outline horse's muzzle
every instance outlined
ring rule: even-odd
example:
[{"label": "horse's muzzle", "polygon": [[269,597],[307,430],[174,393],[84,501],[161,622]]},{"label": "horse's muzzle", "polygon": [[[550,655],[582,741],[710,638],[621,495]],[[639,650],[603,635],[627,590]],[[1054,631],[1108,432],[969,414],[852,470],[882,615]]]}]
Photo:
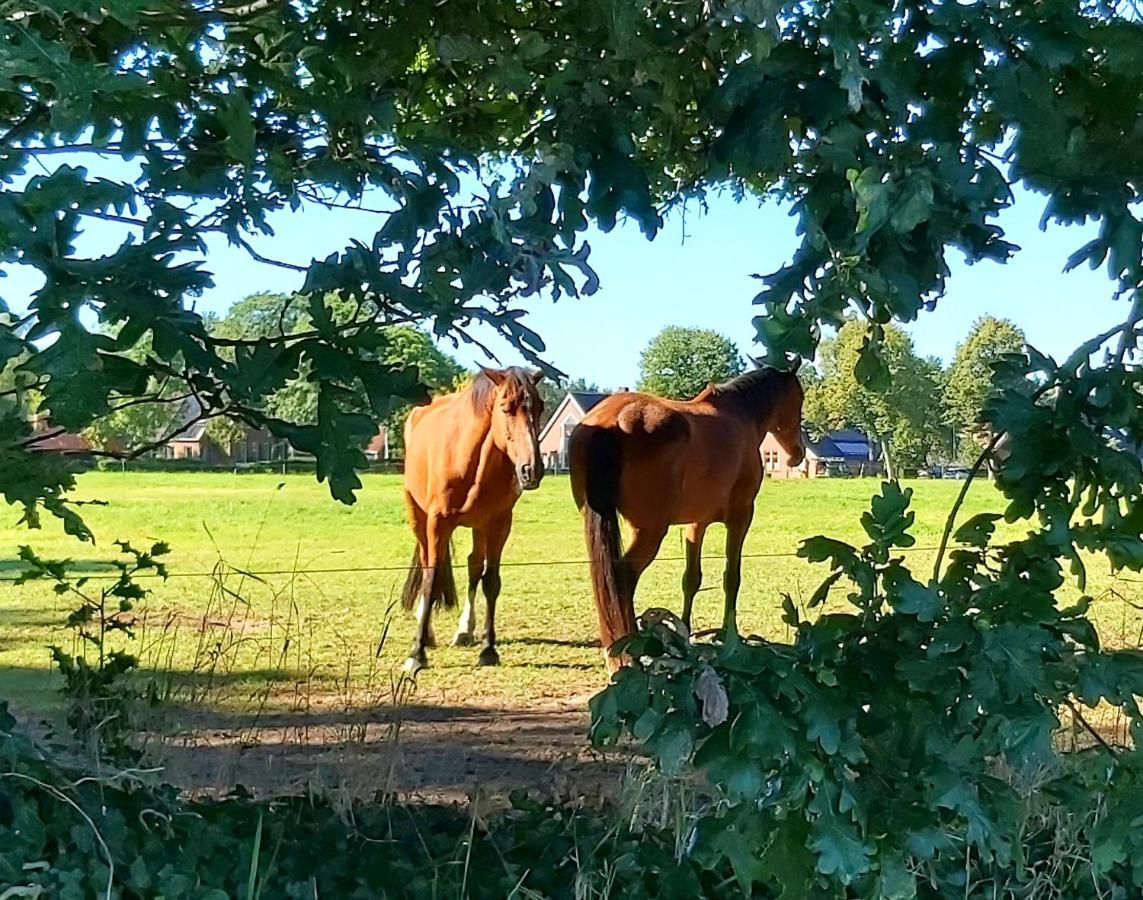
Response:
[{"label": "horse's muzzle", "polygon": [[537,489],[543,477],[544,471],[543,465],[540,461],[535,464],[525,463],[517,466],[516,474],[518,482],[522,490],[527,491]]},{"label": "horse's muzzle", "polygon": [[793,454],[791,454],[788,460],[788,468],[796,468],[802,464],[805,458],[805,448],[799,448],[797,452]]}]

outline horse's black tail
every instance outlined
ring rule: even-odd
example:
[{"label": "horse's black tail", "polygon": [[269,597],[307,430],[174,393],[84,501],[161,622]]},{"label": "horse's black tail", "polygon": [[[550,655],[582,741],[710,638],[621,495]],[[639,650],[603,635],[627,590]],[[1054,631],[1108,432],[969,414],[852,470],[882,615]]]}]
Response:
[{"label": "horse's black tail", "polygon": [[636,631],[633,599],[627,589],[628,579],[621,558],[621,537],[617,510],[622,464],[621,435],[609,429],[581,426],[573,436],[572,459],[573,486],[577,491],[584,522],[585,536],[590,564],[593,592],[599,619],[601,641],[606,651],[618,639]]},{"label": "horse's black tail", "polygon": [[[434,586],[434,595],[431,599],[431,607],[451,609],[458,605],[458,597],[451,559],[451,540],[450,540],[438,565]],[[420,549],[414,546],[412,560],[401,595],[401,605],[406,610],[412,610],[418,602],[422,589],[424,574],[420,559]]]}]

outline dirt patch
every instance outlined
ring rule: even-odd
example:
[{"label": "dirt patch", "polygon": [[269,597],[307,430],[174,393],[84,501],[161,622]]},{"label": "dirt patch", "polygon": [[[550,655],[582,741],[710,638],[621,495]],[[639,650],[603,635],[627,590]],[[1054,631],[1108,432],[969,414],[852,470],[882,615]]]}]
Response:
[{"label": "dirt patch", "polygon": [[510,791],[523,790],[548,796],[595,799],[618,792],[623,775],[640,762],[627,751],[600,753],[589,746],[586,697],[524,708],[419,704],[397,708],[383,707],[364,713],[319,712],[266,714],[254,718],[213,713],[191,713],[176,731],[152,742],[147,755],[164,768],[163,778],[194,793],[225,794],[238,784],[261,795],[319,791],[356,799],[368,798],[380,792],[404,800],[431,802],[465,801],[476,795],[489,799],[506,797]]}]

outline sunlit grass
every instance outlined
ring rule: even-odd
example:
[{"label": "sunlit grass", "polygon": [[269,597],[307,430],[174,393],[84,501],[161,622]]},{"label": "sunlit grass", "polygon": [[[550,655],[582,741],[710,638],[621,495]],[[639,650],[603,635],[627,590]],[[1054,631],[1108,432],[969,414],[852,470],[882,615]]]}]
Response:
[{"label": "sunlit grass", "polygon": [[[203,671],[212,646],[229,623],[242,637],[212,670],[235,702],[248,702],[271,677],[284,697],[301,679],[311,698],[336,700],[338,681],[369,668],[382,633],[389,626],[378,664],[386,674],[402,662],[412,635],[412,621],[393,606],[413,547],[401,503],[400,476],[368,475],[355,506],[338,505],[310,475],[87,473],[79,479],[79,496],[109,503],[84,508],[99,544],[78,544],[50,521],[41,532],[17,528],[11,510],[0,533],[0,578],[18,573],[17,547],[27,542],[45,557],[74,559],[78,573],[104,575],[117,538],[140,544],[161,539],[171,544],[170,580],[145,582],[155,590],[146,605],[147,627],[135,644],[145,661],[172,672]],[[477,650],[443,646],[430,653],[431,667],[418,678],[417,698],[442,703],[514,703],[592,694],[604,681],[579,520],[565,477],[549,476],[539,490],[522,497],[505,557],[504,582],[497,623],[503,666],[489,670],[475,667]],[[792,556],[801,538],[822,533],[859,543],[862,537],[859,518],[879,484],[875,480],[768,481],[762,490],[747,547],[739,618],[742,630],[778,638],[788,633],[780,618],[782,593],[804,602],[826,573]],[[49,699],[57,683],[49,672],[48,645],[70,640],[60,627],[70,606],[46,585],[0,586],[0,694],[32,707]],[[1092,564],[1088,592],[1100,599],[1092,612],[1105,643],[1138,644],[1140,612],[1108,595],[1112,589],[1139,602],[1143,594],[1137,582],[1112,578],[1104,567]],[[961,482],[915,481],[916,550],[907,557],[919,577],[927,577],[946,516]],[[682,530],[673,529],[641,584],[638,606],[680,607]],[[707,536],[704,588],[696,600],[696,628],[714,627],[721,617],[722,529],[713,527]],[[990,484],[973,484],[960,518],[1003,506]],[[222,595],[210,575],[221,557],[232,566],[261,575],[244,578],[231,572]],[[455,629],[455,614],[444,613],[436,621],[437,639],[446,644]],[[469,538],[462,531],[456,543],[456,561],[463,566]]]}]

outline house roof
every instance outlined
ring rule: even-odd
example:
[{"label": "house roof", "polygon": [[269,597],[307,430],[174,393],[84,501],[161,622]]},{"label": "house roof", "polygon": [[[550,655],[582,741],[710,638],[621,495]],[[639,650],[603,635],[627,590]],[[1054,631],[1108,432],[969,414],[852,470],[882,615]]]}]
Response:
[{"label": "house roof", "polygon": [[804,433],[804,438],[807,449],[820,459],[868,460],[870,456],[870,442],[864,434],[854,429],[846,429],[826,433],[816,440]]},{"label": "house roof", "polygon": [[87,453],[92,449],[89,441],[82,436],[68,431],[60,431],[55,434],[55,426],[49,426],[36,429],[36,433],[49,435],[30,444],[29,449],[37,452],[74,453]]},{"label": "house roof", "polygon": [[585,414],[591,410],[596,405],[610,395],[604,392],[578,392],[571,392],[570,395],[575,401],[580,410]]},{"label": "house roof", "polygon": [[567,393],[557,406],[552,415],[539,433],[538,440],[542,442],[557,420],[561,419],[563,413],[569,404],[575,404],[581,416],[585,414],[610,394],[602,392],[583,392],[578,391]]},{"label": "house roof", "polygon": [[[192,396],[183,401],[173,427],[161,429],[155,436],[156,440],[163,438],[167,434],[178,431],[169,442],[200,442],[205,435],[207,424],[206,420],[192,421],[196,419],[202,414],[203,408],[197,399]],[[185,430],[181,429],[191,423]]]}]

